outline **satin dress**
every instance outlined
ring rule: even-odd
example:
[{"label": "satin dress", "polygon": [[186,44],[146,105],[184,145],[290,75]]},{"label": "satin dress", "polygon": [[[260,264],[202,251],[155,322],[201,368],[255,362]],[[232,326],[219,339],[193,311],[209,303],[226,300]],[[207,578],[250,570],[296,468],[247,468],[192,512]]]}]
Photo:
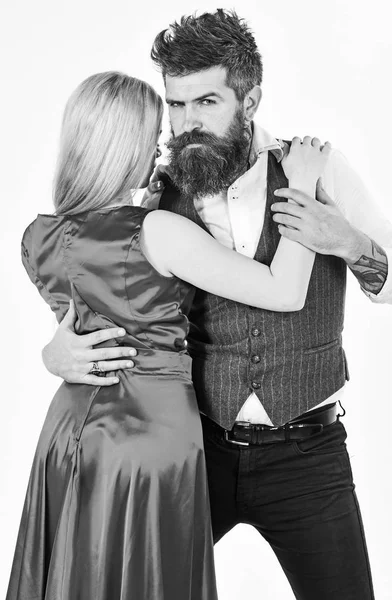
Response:
[{"label": "satin dress", "polygon": [[138,207],[123,206],[70,217],[41,215],[26,229],[22,244],[22,259],[29,276],[60,322],[73,298],[78,316],[75,328],[78,333],[88,333],[107,327],[124,327],[126,335],[108,343],[136,347],[135,368],[118,372],[120,383],[109,388],[63,383],[52,401],[39,439],[28,487],[6,600],[217,600],[207,480],[200,419],[191,377],[191,360],[186,350],[187,314],[193,298],[193,288],[179,279],[161,276],[150,264],[141,251],[139,237],[146,211]]}]

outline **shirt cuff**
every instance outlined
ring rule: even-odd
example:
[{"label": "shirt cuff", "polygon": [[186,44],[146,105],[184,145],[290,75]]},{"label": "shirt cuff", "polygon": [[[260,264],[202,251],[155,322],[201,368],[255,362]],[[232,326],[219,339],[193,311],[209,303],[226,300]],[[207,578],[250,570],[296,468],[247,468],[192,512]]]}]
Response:
[{"label": "shirt cuff", "polygon": [[361,288],[364,293],[369,297],[372,302],[377,303],[385,303],[392,304],[392,248],[387,248],[383,248],[387,257],[388,263],[388,270],[387,277],[382,288],[378,294],[371,293]]}]

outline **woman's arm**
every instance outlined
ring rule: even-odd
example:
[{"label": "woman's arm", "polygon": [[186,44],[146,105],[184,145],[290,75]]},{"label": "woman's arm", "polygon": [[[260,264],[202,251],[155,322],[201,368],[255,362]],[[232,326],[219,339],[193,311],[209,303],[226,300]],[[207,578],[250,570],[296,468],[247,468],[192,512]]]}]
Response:
[{"label": "woman's arm", "polygon": [[[168,276],[174,275],[204,290],[235,301],[275,311],[289,311],[300,310],[304,304],[314,260],[314,253],[301,245],[282,237],[270,267],[227,249],[191,221],[175,214],[164,211],[155,211],[146,216],[142,230],[142,247],[148,259],[161,274]],[[321,151],[318,139],[313,142],[309,138],[307,142],[293,141],[292,148],[283,165],[290,182],[290,186],[314,196],[316,183],[324,168],[330,151],[328,144]]]}]

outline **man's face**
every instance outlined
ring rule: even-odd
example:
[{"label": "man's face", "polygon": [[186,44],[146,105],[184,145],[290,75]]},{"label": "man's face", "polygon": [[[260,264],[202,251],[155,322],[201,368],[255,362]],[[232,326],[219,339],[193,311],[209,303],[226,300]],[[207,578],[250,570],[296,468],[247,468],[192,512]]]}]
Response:
[{"label": "man's face", "polygon": [[202,132],[208,132],[220,137],[226,134],[238,107],[238,102],[234,90],[226,86],[226,70],[221,67],[214,67],[207,70],[180,77],[166,76],[166,102],[168,103],[170,120],[174,136],[197,129]]},{"label": "man's face", "polygon": [[244,169],[249,151],[250,133],[246,124],[243,103],[238,102],[234,91],[225,84],[226,71],[219,67],[181,77],[166,77],[166,96],[170,114],[172,130],[172,139],[166,144],[169,150],[169,166],[172,180],[180,190],[184,198],[190,200],[214,195],[228,188]]}]

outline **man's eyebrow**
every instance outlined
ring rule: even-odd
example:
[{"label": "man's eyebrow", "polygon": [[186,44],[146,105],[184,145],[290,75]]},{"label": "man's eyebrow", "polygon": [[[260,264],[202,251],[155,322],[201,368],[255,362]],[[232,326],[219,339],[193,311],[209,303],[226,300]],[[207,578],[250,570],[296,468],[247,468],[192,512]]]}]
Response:
[{"label": "man's eyebrow", "polygon": [[[211,93],[206,93],[199,97],[192,99],[192,102],[197,102],[206,99],[210,97],[215,97],[221,99],[222,97],[221,95],[215,92],[209,92]],[[167,97],[166,99],[166,103],[168,104],[172,103],[183,104],[186,102],[173,99],[174,98]]]}]

